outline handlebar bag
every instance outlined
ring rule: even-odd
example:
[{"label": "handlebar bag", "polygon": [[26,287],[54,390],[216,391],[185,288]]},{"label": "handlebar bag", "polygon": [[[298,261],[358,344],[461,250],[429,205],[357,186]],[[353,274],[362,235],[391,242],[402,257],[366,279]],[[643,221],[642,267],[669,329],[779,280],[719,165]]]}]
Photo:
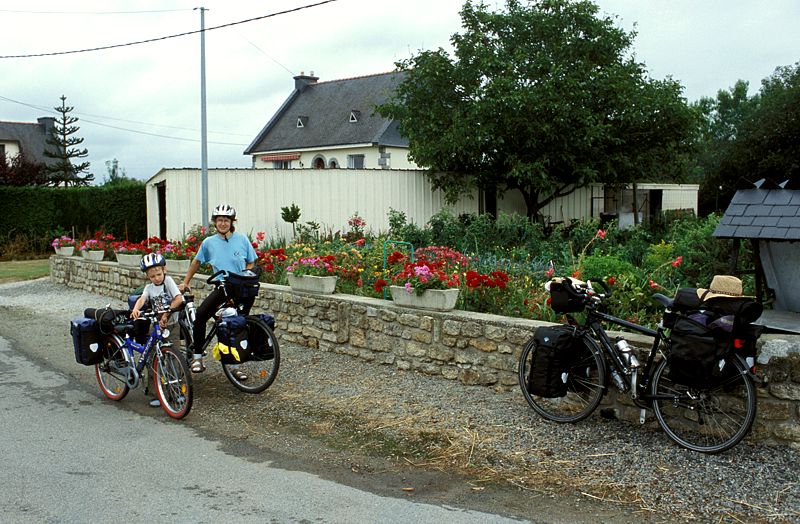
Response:
[{"label": "handlebar bag", "polygon": [[581,294],[577,293],[568,281],[564,280],[554,280],[550,282],[551,308],[558,313],[569,313],[580,312],[585,309],[585,298]]},{"label": "handlebar bag", "polygon": [[230,297],[236,299],[248,298],[257,296],[260,285],[257,275],[249,276],[233,273],[229,273],[227,279],[227,290]]},{"label": "handlebar bag", "polygon": [[269,328],[270,332],[275,330],[275,320],[273,316],[269,314],[256,314],[247,316],[248,324],[248,340],[253,355],[255,359],[264,360],[270,360],[274,358],[275,353],[271,341],[263,327]]},{"label": "handlebar bag", "polygon": [[528,392],[541,397],[550,398],[562,397],[566,395],[570,368],[574,359],[574,329],[563,326],[554,326],[552,327],[541,327],[537,329],[530,343],[536,346],[533,352],[532,362],[527,381]]},{"label": "handlebar bag", "polygon": [[715,379],[719,379],[725,366],[725,357],[730,344],[730,333],[717,333],[707,325],[712,322],[713,318],[698,314],[688,316],[679,316],[676,320],[671,332],[671,348],[669,356],[669,378],[678,384],[698,388],[707,388]]},{"label": "handlebar bag", "polygon": [[72,335],[76,363],[88,366],[99,363],[102,359],[102,348],[101,346],[102,336],[98,322],[92,318],[80,317],[71,321],[70,328],[71,337]]},{"label": "handlebar bag", "polygon": [[216,346],[212,349],[212,353],[215,359],[220,361],[224,364],[236,364],[252,360],[252,354],[248,338],[248,334],[246,318],[241,315],[232,315],[223,318],[219,321],[217,333],[218,342]]}]

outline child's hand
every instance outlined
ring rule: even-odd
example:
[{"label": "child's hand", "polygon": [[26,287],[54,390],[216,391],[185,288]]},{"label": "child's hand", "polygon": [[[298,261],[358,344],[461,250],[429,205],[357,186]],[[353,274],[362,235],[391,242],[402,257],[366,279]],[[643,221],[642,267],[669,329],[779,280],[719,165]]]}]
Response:
[{"label": "child's hand", "polygon": [[138,319],[141,313],[140,312],[138,309],[134,308],[131,313],[131,317],[135,320]]}]

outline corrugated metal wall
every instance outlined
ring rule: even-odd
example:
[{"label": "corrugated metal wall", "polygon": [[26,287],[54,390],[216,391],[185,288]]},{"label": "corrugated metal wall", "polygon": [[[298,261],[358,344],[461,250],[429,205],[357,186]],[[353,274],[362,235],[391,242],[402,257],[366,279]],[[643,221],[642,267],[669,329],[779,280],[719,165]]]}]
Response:
[{"label": "corrugated metal wall", "polygon": [[[217,203],[226,202],[236,207],[238,214],[238,230],[245,233],[265,231],[269,237],[280,236],[291,239],[291,225],[281,219],[281,208],[296,203],[302,211],[300,222],[315,221],[325,229],[347,231],[347,219],[357,212],[374,232],[388,230],[388,212],[390,208],[404,212],[408,221],[424,226],[432,215],[446,205],[441,191],[432,191],[428,180],[419,171],[385,170],[283,170],[261,169],[212,169],[208,175],[209,213]],[[158,235],[158,205],[156,184],[166,183],[166,203],[167,238],[178,239],[194,224],[200,223],[200,171],[195,169],[164,169],[148,181],[148,235]],[[478,212],[478,201],[465,198],[451,208],[455,214]]]}]

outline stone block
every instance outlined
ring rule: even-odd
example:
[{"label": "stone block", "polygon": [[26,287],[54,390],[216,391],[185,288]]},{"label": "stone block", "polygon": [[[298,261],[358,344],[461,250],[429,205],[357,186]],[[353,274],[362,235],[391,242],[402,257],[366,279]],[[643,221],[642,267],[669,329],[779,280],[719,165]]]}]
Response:
[{"label": "stone block", "polygon": [[405,326],[409,326],[414,327],[418,326],[420,322],[420,317],[415,314],[403,313],[398,316],[397,322]]},{"label": "stone block", "polygon": [[769,385],[769,391],[771,395],[779,399],[785,400],[800,401],[800,385],[794,383],[786,382],[787,383],[773,384]]},{"label": "stone block", "polygon": [[441,373],[443,377],[450,380],[454,380],[458,378],[459,373],[459,369],[455,367],[451,366],[445,366],[441,369]]},{"label": "stone block", "polygon": [[480,374],[476,371],[472,369],[461,369],[459,372],[459,381],[466,385],[477,385],[481,379]]},{"label": "stone block", "polygon": [[444,347],[438,346],[433,346],[429,348],[427,355],[432,359],[439,361],[445,362],[449,362],[454,359],[455,353],[453,350]]},{"label": "stone block", "polygon": [[456,336],[460,334],[461,330],[461,322],[449,319],[442,322],[442,331],[445,335]]},{"label": "stone block", "polygon": [[513,347],[507,344],[503,343],[504,344],[498,344],[497,349],[498,353],[505,354],[513,354],[515,349],[515,347]]},{"label": "stone block", "polygon": [[368,321],[368,330],[375,332],[382,332],[384,329],[384,322],[376,318],[369,318]]},{"label": "stone block", "polygon": [[493,341],[480,338],[476,338],[469,341],[469,346],[474,347],[484,352],[495,352],[497,349],[497,343]]},{"label": "stone block", "polygon": [[366,361],[374,361],[375,359],[375,354],[372,352],[366,349],[361,349],[358,353],[358,357]]},{"label": "stone block", "polygon": [[398,359],[395,362],[396,367],[401,370],[409,370],[411,367],[410,361]]},{"label": "stone block", "polygon": [[361,329],[356,328],[350,330],[349,343],[356,347],[367,347],[367,343],[365,331]]},{"label": "stone block", "polygon": [[426,355],[427,351],[426,347],[422,346],[422,345],[415,342],[407,342],[405,349],[405,355],[411,357],[423,357]]},{"label": "stone block", "polygon": [[481,335],[483,330],[481,324],[476,322],[464,322],[461,326],[461,334],[468,337],[477,337]]},{"label": "stone block", "polygon": [[302,332],[305,337],[310,337],[316,339],[322,338],[323,332],[319,329],[312,326],[304,326]]},{"label": "stone block", "polygon": [[411,332],[411,339],[415,341],[430,344],[432,341],[432,333],[424,331],[415,330]]},{"label": "stone block", "polygon": [[457,339],[455,337],[447,336],[442,336],[440,341],[442,345],[450,347],[455,347]]},{"label": "stone block", "polygon": [[511,343],[517,345],[524,345],[533,335],[532,331],[525,330],[518,328],[512,328],[506,331],[506,339]]},{"label": "stone block", "polygon": [[499,326],[491,325],[487,325],[484,330],[485,337],[490,340],[497,341],[501,341],[506,338],[505,329]]},{"label": "stone block", "polygon": [[757,413],[758,417],[765,420],[787,420],[792,416],[792,411],[789,404],[784,402],[768,401],[758,401]]},{"label": "stone block", "polygon": [[381,320],[388,322],[394,322],[397,320],[398,314],[390,310],[380,310],[379,315],[378,315]]}]

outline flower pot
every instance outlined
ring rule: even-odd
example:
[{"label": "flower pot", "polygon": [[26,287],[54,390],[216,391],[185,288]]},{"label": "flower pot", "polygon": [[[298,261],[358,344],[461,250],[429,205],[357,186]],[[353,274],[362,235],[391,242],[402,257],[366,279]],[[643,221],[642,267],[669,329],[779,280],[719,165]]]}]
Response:
[{"label": "flower pot", "polygon": [[394,302],[400,306],[441,311],[446,311],[454,309],[459,293],[459,288],[453,288],[442,290],[430,289],[424,291],[421,295],[417,295],[412,289],[412,293],[407,292],[404,286],[390,286],[390,291]]},{"label": "flower pot", "polygon": [[92,261],[103,261],[105,251],[101,250],[85,250],[80,252],[85,259]]},{"label": "flower pot", "polygon": [[120,266],[135,267],[139,267],[142,256],[135,254],[115,253],[117,261]]},{"label": "flower pot", "polygon": [[185,275],[188,271],[191,263],[191,259],[166,259],[166,268],[168,272],[177,275]]},{"label": "flower pot", "polygon": [[74,252],[74,246],[67,246],[63,247],[57,248],[55,250],[57,255],[64,256],[72,256]]},{"label": "flower pot", "polygon": [[288,277],[290,286],[293,290],[310,293],[325,294],[330,294],[334,292],[337,278],[336,276],[312,276],[308,275],[296,276],[289,272]]}]

